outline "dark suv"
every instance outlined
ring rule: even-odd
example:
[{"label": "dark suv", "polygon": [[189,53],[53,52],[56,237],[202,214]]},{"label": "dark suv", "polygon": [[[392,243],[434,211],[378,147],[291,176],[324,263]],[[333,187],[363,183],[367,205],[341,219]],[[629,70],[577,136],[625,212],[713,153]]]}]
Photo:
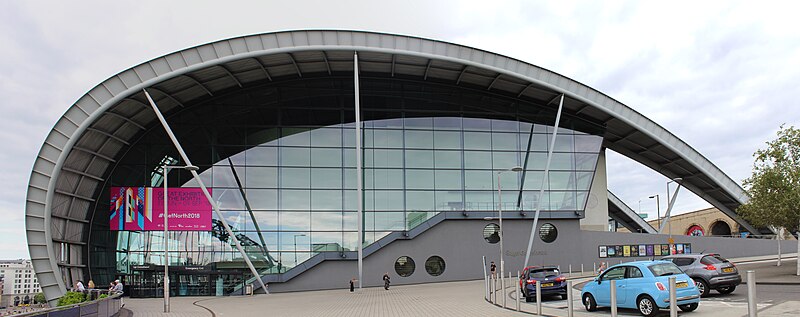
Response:
[{"label": "dark suv", "polygon": [[737,285],[741,284],[741,278],[735,265],[726,259],[716,254],[678,254],[665,257],[661,260],[671,261],[679,267],[694,280],[697,287],[703,297],[707,296],[713,288],[722,294],[728,294],[734,291]]},{"label": "dark suv", "polygon": [[519,280],[519,285],[523,295],[527,302],[533,301],[536,293],[536,283],[540,284],[542,295],[560,295],[562,299],[567,299],[567,291],[566,277],[561,273],[557,267],[548,266],[544,267],[534,266],[529,266],[524,269]]}]

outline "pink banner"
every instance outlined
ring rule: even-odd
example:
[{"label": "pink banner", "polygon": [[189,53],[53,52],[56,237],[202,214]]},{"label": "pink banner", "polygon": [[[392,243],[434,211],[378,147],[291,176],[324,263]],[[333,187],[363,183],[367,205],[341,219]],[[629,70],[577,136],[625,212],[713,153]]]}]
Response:
[{"label": "pink banner", "polygon": [[[110,229],[117,231],[121,230],[130,231],[159,231],[164,230],[164,188],[136,187],[112,187],[110,195]],[[169,188],[168,211],[168,229],[178,231],[211,231],[212,207],[200,188]]]}]

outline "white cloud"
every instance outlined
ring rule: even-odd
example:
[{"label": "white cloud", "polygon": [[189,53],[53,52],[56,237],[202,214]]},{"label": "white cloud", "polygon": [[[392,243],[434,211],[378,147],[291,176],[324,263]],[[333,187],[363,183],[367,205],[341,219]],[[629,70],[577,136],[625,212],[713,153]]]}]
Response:
[{"label": "white cloud", "polygon": [[[720,1],[702,2],[690,1],[656,2],[628,1],[596,2],[509,1],[439,1],[374,2],[362,1],[245,1],[221,4],[213,1],[140,1],[120,2],[0,1],[0,98],[0,140],[2,144],[3,180],[0,184],[0,217],[8,220],[5,228],[22,228],[27,183],[34,158],[54,123],[77,98],[109,76],[134,65],[169,52],[228,37],[279,30],[319,28],[360,29],[421,36],[463,44],[503,54],[564,74],[623,102],[673,132],[712,161],[737,182],[750,175],[753,152],[773,136],[779,124],[800,125],[800,116],[793,93],[800,78],[800,32],[796,32],[795,12],[800,11],[796,2],[769,3]],[[622,157],[609,154],[609,187],[628,203],[637,207],[640,198],[665,191],[663,177]],[[704,202],[682,193],[675,208],[682,211],[704,207]],[[18,241],[23,232],[1,230],[0,241]],[[20,248],[2,246],[0,258],[13,257],[8,251]]]}]

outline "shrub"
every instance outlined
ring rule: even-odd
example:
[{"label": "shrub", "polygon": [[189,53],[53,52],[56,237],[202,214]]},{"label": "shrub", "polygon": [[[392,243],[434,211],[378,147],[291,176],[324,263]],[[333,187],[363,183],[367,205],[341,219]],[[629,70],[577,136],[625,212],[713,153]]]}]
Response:
[{"label": "shrub", "polygon": [[86,300],[86,298],[85,294],[78,292],[72,292],[70,291],[60,298],[59,298],[57,306],[64,306],[76,304],[80,303]]},{"label": "shrub", "polygon": [[44,303],[46,302],[44,294],[41,292],[39,293],[37,293],[34,297],[34,303]]},{"label": "shrub", "polygon": [[106,294],[102,294],[97,298],[100,299],[106,298],[110,295]]}]

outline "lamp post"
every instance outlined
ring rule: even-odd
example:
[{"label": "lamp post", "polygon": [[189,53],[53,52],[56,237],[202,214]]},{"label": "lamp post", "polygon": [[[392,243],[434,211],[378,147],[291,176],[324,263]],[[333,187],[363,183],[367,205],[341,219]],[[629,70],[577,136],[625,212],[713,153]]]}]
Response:
[{"label": "lamp post", "polygon": [[651,199],[655,198],[657,203],[657,228],[659,228],[658,234],[659,233],[660,235],[660,209],[659,196],[657,193],[656,195],[650,196],[648,197]]},{"label": "lamp post", "polygon": [[196,171],[200,169],[197,166],[191,165],[184,166],[162,165],[163,185],[163,193],[164,209],[163,214],[164,228],[164,277],[163,281],[164,297],[164,312],[167,313],[170,311],[169,300],[169,275],[168,238],[168,174],[171,169],[176,168],[182,168],[188,171]]},{"label": "lamp post", "polygon": [[[515,172],[519,172],[523,170],[523,168],[519,166],[516,166],[509,169],[503,170],[497,172],[498,198],[498,210],[499,232],[500,264],[501,289],[505,290],[504,279],[504,259],[503,238],[502,205],[502,195],[500,179],[500,175],[504,172],[510,171]],[[505,295],[504,298],[504,303],[505,301]]]},{"label": "lamp post", "polygon": [[295,266],[297,266],[297,245],[296,238],[299,236],[307,236],[304,234],[295,234],[294,237],[294,248],[295,262]]}]

